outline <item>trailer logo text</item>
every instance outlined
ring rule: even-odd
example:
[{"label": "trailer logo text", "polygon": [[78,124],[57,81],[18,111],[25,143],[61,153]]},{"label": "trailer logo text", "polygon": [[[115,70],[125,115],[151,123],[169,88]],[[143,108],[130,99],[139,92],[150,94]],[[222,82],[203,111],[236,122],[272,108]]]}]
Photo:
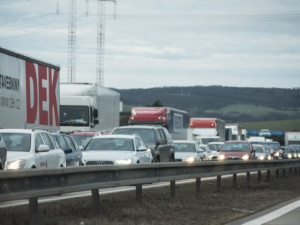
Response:
[{"label": "trailer logo text", "polygon": [[41,65],[39,65],[26,61],[26,91],[27,119],[27,123],[32,124],[36,123],[37,118],[40,125],[53,125],[59,126],[59,118],[57,101],[56,90],[58,79],[58,71],[48,67]]}]

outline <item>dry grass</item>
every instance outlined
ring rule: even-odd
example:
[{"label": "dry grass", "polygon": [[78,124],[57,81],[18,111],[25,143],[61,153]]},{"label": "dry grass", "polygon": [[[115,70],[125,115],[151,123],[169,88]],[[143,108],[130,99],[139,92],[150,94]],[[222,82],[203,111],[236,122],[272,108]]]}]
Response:
[{"label": "dry grass", "polygon": [[[101,215],[94,215],[92,205],[91,198],[81,198],[56,202],[40,204],[39,208],[41,225],[79,225],[82,220],[85,225],[128,224],[148,225],[171,224],[177,225],[188,224],[209,224],[213,225],[224,224],[233,220],[246,216],[277,204],[284,201],[300,196],[300,175],[287,175],[276,180],[273,173],[270,182],[266,182],[265,175],[262,175],[262,182],[258,182],[256,174],[251,176],[251,187],[247,187],[245,177],[238,177],[238,184],[236,189],[232,189],[232,179],[222,179],[222,191],[218,192],[216,186],[216,181],[202,181],[200,194],[196,197],[195,190],[195,184],[176,185],[176,198],[171,200],[169,187],[151,189],[143,190],[143,204],[136,203],[134,191],[108,195],[100,196],[101,211]],[[22,206],[13,208],[1,209],[0,214],[0,222],[2,225],[29,224],[28,213],[28,206]]]}]

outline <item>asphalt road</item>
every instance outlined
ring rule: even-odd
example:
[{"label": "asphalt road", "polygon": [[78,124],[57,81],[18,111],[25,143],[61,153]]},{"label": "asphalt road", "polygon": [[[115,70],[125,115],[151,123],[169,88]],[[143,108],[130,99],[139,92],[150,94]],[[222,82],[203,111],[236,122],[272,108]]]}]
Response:
[{"label": "asphalt road", "polygon": [[300,224],[300,197],[297,198],[277,205],[271,208],[262,211],[256,214],[254,214],[248,217],[226,224],[227,225],[296,225]]}]

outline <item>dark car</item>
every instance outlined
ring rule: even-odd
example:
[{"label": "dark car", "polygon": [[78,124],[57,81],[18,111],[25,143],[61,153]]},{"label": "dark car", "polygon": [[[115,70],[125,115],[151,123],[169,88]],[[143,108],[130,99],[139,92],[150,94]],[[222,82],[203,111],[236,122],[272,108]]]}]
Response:
[{"label": "dark car", "polygon": [[4,140],[1,135],[0,133],[0,170],[3,170],[4,169],[7,157],[7,150]]},{"label": "dark car", "polygon": [[273,159],[280,159],[284,156],[282,156],[283,151],[280,146],[279,142],[263,142],[262,145],[265,146],[270,146],[273,150],[275,152],[271,152],[270,154]]},{"label": "dark car", "polygon": [[52,135],[58,143],[61,148],[65,153],[66,159],[66,165],[69,166],[74,166],[83,165],[82,160],[82,154],[81,150],[75,141],[73,137],[67,134],[63,133],[52,133]]},{"label": "dark car", "polygon": [[221,148],[219,157],[217,158],[220,160],[244,160],[246,161],[250,159],[254,159],[256,158],[255,153],[250,142],[246,141],[226,141]]},{"label": "dark car", "polygon": [[152,155],[155,163],[156,162],[166,162],[175,161],[175,150],[173,141],[167,129],[161,126],[151,126],[134,125],[130,126],[125,126],[116,128],[112,133],[113,134],[131,134],[129,135],[135,134],[139,135],[143,140],[147,147],[151,149]]}]

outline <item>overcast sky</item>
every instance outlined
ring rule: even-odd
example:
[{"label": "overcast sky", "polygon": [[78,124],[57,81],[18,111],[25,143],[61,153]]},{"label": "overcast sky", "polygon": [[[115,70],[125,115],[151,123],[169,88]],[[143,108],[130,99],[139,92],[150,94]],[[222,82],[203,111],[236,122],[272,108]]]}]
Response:
[{"label": "overcast sky", "polygon": [[[220,85],[225,86],[256,87],[278,87],[287,88],[300,87],[300,0],[157,0],[117,0],[117,4],[110,2],[105,3],[106,20],[105,25],[104,68],[104,86],[122,89],[170,86]],[[68,0],[0,0],[0,46],[26,55],[52,63],[61,67],[60,82],[67,82],[68,60]],[[96,82],[97,24],[97,5],[96,0],[89,0],[88,15],[86,17],[86,0],[77,0],[76,59],[76,82]],[[116,10],[116,19],[113,18]]]}]

